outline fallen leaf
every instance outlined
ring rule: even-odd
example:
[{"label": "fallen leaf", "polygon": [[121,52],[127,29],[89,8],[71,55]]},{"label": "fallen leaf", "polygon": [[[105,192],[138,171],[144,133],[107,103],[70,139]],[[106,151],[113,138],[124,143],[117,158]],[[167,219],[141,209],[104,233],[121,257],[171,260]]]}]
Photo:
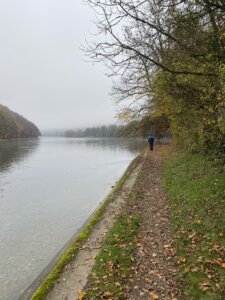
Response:
[{"label": "fallen leaf", "polygon": [[199,286],[202,291],[206,291],[211,288],[211,284],[208,282],[203,282],[199,284]]},{"label": "fallen leaf", "polygon": [[159,299],[159,296],[155,293],[151,292],[153,293],[150,293],[150,299],[148,300],[152,300]]},{"label": "fallen leaf", "polygon": [[85,292],[79,291],[78,294],[78,299],[81,300],[83,299],[86,294]]}]

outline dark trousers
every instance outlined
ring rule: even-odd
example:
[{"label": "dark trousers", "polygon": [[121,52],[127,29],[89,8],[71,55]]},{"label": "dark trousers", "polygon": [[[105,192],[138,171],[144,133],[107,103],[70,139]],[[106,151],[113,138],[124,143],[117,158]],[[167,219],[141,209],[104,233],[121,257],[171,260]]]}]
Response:
[{"label": "dark trousers", "polygon": [[150,151],[153,151],[153,142],[151,142],[150,141],[149,146]]}]

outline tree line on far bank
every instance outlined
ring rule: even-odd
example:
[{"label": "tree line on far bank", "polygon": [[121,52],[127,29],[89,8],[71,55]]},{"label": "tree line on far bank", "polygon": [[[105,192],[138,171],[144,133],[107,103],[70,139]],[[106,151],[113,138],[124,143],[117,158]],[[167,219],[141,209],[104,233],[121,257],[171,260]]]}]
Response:
[{"label": "tree line on far bank", "polygon": [[152,120],[162,117],[168,120],[172,133],[174,142],[191,150],[204,152],[213,151],[224,153],[225,148],[225,0],[128,0],[85,0],[95,11],[97,16],[96,21],[96,27],[102,39],[84,46],[84,51],[95,61],[104,61],[109,67],[109,75],[114,77],[113,93],[121,110],[119,117],[128,120],[139,120],[142,127],[148,127]]},{"label": "tree line on far bank", "polygon": [[[125,136],[129,136],[133,135],[129,131],[128,134],[124,133],[123,134],[123,130],[124,126],[118,125],[107,125],[109,126],[104,126],[90,127],[83,129],[68,130],[64,132],[65,137],[79,137],[77,138],[85,137],[115,137]],[[138,136],[138,134],[136,133],[132,136]]]},{"label": "tree line on far bank", "polygon": [[83,137],[141,137],[146,138],[150,133],[155,135],[156,138],[159,139],[166,136],[166,137],[170,136],[169,124],[166,117],[159,117],[154,119],[148,120],[150,119],[144,119],[140,121],[136,120],[128,123],[125,125],[111,125],[105,126],[89,127],[84,129],[80,129],[70,130],[65,131],[64,136],[69,138],[74,137],[80,138]]},{"label": "tree line on far bank", "polygon": [[119,132],[121,127],[116,125],[111,125],[107,126],[90,127],[83,129],[81,129],[69,130],[65,131],[65,137],[115,137],[119,136]]},{"label": "tree line on far bank", "polygon": [[12,111],[8,108],[0,104],[0,139],[24,138],[36,138],[40,136],[40,132],[38,128],[31,122],[26,119],[22,116]]}]

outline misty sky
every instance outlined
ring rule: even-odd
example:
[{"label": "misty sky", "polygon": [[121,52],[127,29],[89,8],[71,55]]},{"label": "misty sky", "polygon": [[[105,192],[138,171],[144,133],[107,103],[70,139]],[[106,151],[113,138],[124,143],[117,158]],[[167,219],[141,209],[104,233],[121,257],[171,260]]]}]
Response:
[{"label": "misty sky", "polygon": [[109,94],[112,81],[103,74],[105,70],[103,66],[85,62],[86,58],[80,47],[86,40],[94,39],[89,32],[94,32],[95,28],[91,21],[93,14],[90,8],[78,0],[0,0],[0,103],[21,114],[36,124],[40,129],[63,128],[73,128],[114,123],[115,107]]}]

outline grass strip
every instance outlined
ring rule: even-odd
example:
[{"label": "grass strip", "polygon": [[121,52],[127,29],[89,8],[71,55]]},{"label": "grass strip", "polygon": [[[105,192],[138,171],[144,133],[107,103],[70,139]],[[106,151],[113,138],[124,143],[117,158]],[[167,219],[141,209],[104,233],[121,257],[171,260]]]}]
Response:
[{"label": "grass strip", "polygon": [[[143,181],[146,180],[146,173],[142,168],[139,172],[136,178],[135,183],[128,197],[126,205],[120,217],[116,221],[109,233],[98,256],[97,256],[95,265],[88,279],[88,282],[84,290],[80,294],[80,299],[92,300],[105,299],[111,299],[115,300],[120,299],[127,299],[127,279],[129,276],[130,269],[134,261],[132,256],[134,252],[136,245],[135,239],[138,234],[141,217],[136,209],[136,205],[143,195],[142,187],[143,185]],[[143,152],[141,157],[144,164],[145,152]]]},{"label": "grass strip", "polygon": [[84,298],[89,300],[92,299],[96,300],[101,299],[126,299],[125,292],[123,289],[123,285],[129,274],[131,265],[133,261],[132,254],[134,250],[135,246],[134,240],[137,235],[139,226],[141,220],[140,216],[134,215],[124,215],[118,218],[118,219],[109,233],[99,254],[96,259],[96,263],[89,278],[87,286],[83,294]]},{"label": "grass strip", "polygon": [[74,242],[70,247],[63,255],[54,268],[47,277],[30,299],[33,300],[44,300],[50,291],[53,289],[55,281],[58,279],[63,272],[66,265],[74,259],[82,246],[92,231],[95,224],[100,220],[104,213],[109,203],[113,201],[117,195],[117,194],[122,188],[124,184],[134,170],[138,165],[142,159],[143,153],[142,153],[133,160],[120,180],[93,215],[90,220],[86,225],[83,230],[79,235]]},{"label": "grass strip", "polygon": [[225,176],[224,167],[221,161],[211,160],[207,157],[199,154],[176,153],[165,163],[163,184],[167,192],[171,207],[172,217],[172,224],[176,241],[176,245],[180,268],[179,280],[181,281],[183,289],[183,294],[182,299],[194,300],[216,300],[225,299],[225,198]]}]

